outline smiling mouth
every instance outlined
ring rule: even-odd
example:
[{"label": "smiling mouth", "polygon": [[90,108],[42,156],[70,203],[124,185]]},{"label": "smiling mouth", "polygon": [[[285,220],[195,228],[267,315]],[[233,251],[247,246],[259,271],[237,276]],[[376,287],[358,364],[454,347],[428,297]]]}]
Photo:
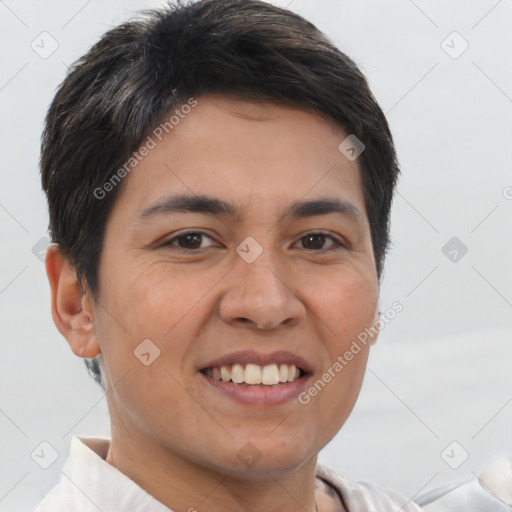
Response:
[{"label": "smiling mouth", "polygon": [[202,374],[217,381],[230,382],[236,384],[254,386],[254,385],[273,386],[295,381],[307,374],[303,369],[294,365],[282,364],[271,364],[263,366],[249,363],[244,365],[240,364],[236,364],[210,368],[201,369]]}]

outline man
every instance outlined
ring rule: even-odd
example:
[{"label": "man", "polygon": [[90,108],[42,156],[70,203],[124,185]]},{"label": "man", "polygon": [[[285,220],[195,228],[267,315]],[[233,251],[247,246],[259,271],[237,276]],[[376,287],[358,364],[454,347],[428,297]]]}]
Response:
[{"label": "man", "polygon": [[291,12],[254,0],[213,0],[172,6],[111,30],[74,66],[56,94],[46,119],[41,158],[43,188],[48,196],[52,242],[46,258],[54,322],[77,356],[85,358],[94,377],[106,391],[112,426],[112,439],[74,439],[61,481],[44,499],[37,511],[61,510],[244,511],[419,510],[418,506],[394,492],[352,482],[316,462],[318,453],[335,435],[349,416],[359,394],[370,347],[378,336],[378,290],[388,239],[390,206],[399,170],[388,124],[356,65],[311,24]]}]

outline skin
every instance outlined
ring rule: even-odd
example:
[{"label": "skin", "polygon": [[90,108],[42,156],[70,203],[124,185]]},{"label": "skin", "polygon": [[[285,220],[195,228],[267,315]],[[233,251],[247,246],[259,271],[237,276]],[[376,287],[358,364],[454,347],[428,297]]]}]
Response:
[{"label": "skin", "polygon": [[[340,510],[341,504],[333,501],[315,482],[317,454],[341,428],[354,406],[361,387],[370,345],[366,345],[307,406],[295,399],[278,406],[257,406],[237,403],[207,385],[198,370],[213,359],[237,350],[252,349],[265,353],[286,349],[305,358],[315,371],[309,383],[316,381],[350,346],[359,333],[376,322],[378,307],[378,282],[357,159],[351,163],[337,148],[346,135],[318,115],[268,103],[253,103],[220,96],[199,97],[197,106],[126,176],[106,227],[105,240],[99,268],[99,291],[94,301],[90,293],[82,294],[72,266],[54,245],[48,250],[46,266],[52,292],[52,316],[76,356],[91,357],[103,353],[103,372],[112,424],[112,443],[106,460],[172,510],[247,511],[315,511],[315,496],[320,511]],[[245,207],[239,218],[218,217],[202,213],[170,213],[142,221],[137,219],[142,210],[161,198],[179,193],[213,196]],[[361,223],[338,212],[297,219],[282,217],[281,212],[290,202],[329,197],[350,201],[361,214]],[[249,235],[263,248],[263,253],[250,265],[235,252],[236,247]],[[148,337],[160,350],[160,356],[146,367],[133,352]],[[262,456],[252,467],[246,467],[236,455],[250,441]],[[207,234],[191,249],[180,249],[178,235],[189,229]],[[310,244],[304,236],[318,229],[348,245],[340,248],[327,236]]]}]

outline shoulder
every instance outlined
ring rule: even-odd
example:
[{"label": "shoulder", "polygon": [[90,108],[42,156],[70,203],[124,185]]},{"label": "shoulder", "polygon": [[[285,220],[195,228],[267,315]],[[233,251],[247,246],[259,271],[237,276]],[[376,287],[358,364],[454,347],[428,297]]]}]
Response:
[{"label": "shoulder", "polygon": [[351,481],[333,469],[319,462],[317,468],[317,476],[335,488],[348,512],[353,512],[365,510],[371,510],[377,512],[388,512],[399,510],[402,512],[422,512],[418,505],[398,492],[365,482],[357,482]]},{"label": "shoulder", "polygon": [[468,481],[448,484],[437,488],[414,499],[408,499],[398,492],[364,482],[352,482],[333,469],[318,462],[317,467],[317,476],[336,489],[348,512],[371,510],[377,512],[384,511],[419,512],[512,512],[512,453],[508,453],[494,460],[483,469],[477,477]]},{"label": "shoulder", "polygon": [[486,465],[477,477],[464,482],[454,483],[437,488],[417,498],[417,501],[425,512],[512,512],[512,452],[496,458]]}]

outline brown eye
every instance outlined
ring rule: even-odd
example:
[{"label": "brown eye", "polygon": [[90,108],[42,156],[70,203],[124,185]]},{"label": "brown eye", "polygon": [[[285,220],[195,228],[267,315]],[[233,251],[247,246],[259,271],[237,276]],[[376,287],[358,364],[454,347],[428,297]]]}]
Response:
[{"label": "brown eye", "polygon": [[210,247],[207,245],[203,245],[206,239],[213,240],[212,238],[204,233],[198,232],[188,232],[175,237],[162,244],[163,247],[168,247],[181,249],[188,250],[193,250],[205,248]]},{"label": "brown eye", "polygon": [[[322,233],[310,233],[300,239],[301,242],[304,249],[317,251],[320,250],[327,250],[338,247],[344,247],[344,244],[343,244],[332,236]],[[331,241],[329,248],[324,246],[327,240]]]},{"label": "brown eye", "polygon": [[188,233],[188,234],[181,236],[177,238],[179,246],[183,248],[190,249],[195,249],[201,247],[202,235],[198,233]]}]

